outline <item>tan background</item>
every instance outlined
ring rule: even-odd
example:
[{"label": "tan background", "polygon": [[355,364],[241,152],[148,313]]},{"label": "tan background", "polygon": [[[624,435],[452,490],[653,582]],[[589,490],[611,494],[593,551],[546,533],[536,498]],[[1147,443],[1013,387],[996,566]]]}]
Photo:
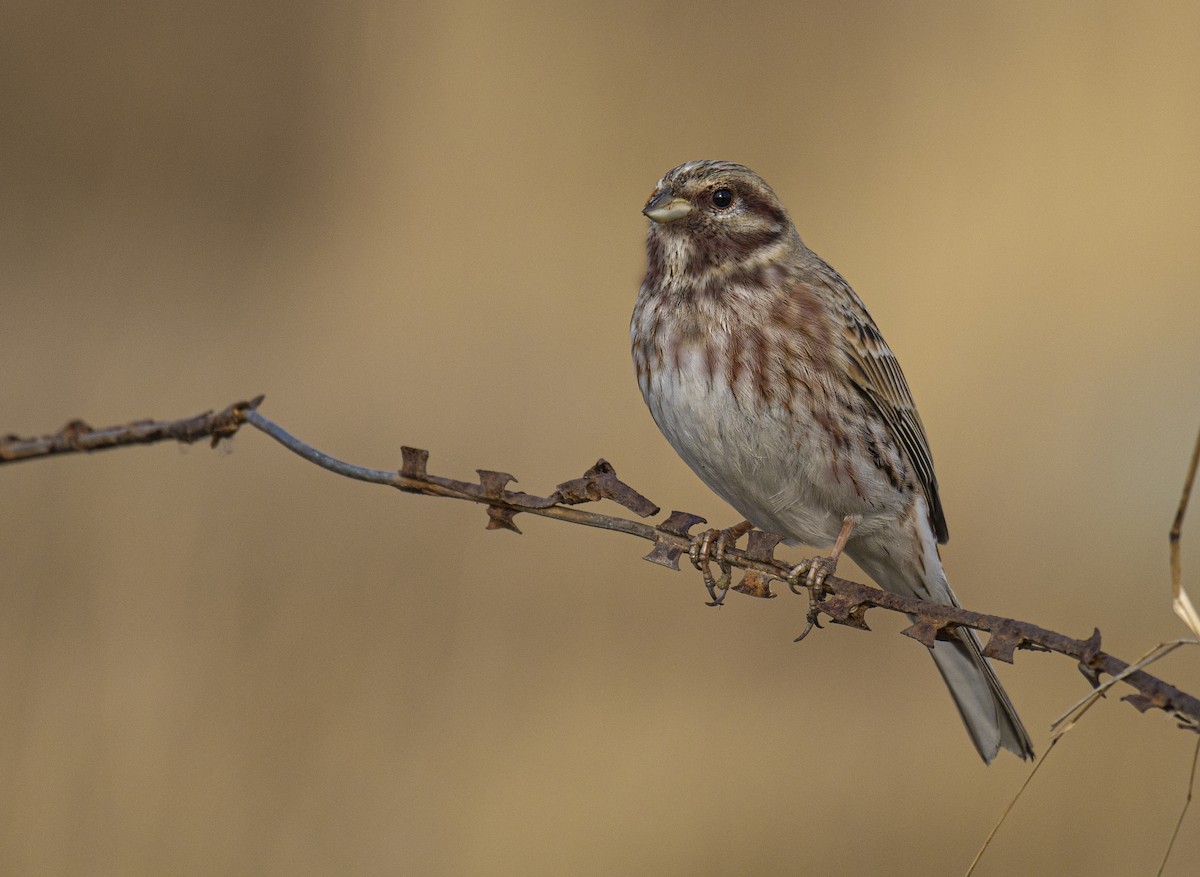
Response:
[{"label": "tan background", "polygon": [[[660,173],[688,158],[732,158],[760,170],[786,201],[806,240],[855,283],[904,364],[932,438],[953,537],[944,557],[963,602],[1084,635],[1098,624],[1112,650],[1129,657],[1184,632],[1168,610],[1165,537],[1200,414],[1200,8],[1195,4],[894,3],[712,4],[565,4],[230,2],[5,3],[0,41],[0,285],[0,431],[36,434],[78,416],[97,424],[185,416],[263,391],[265,413],[326,451],[369,466],[398,467],[401,443],[431,448],[431,472],[469,478],[476,466],[510,470],[540,494],[604,456],[650,498],[731,524],[735,516],[699,484],[655,430],[633,383],[626,326],[643,264],[641,204]],[[1012,758],[981,767],[928,658],[880,615],[875,636],[834,628],[793,646],[804,606],[793,597],[704,608],[699,580],[640,562],[645,545],[612,534],[524,519],[525,537],[483,531],[483,510],[338,480],[249,431],[226,452],[166,446],[9,466],[0,471],[0,865],[3,874],[959,874],[1027,771]],[[1111,699],[1054,752],[978,873],[1152,874],[1182,802],[1194,739]],[[1049,723],[1085,690],[1064,658],[1028,655],[1000,671],[1042,751]],[[1200,813],[1190,813],[1170,874],[1186,874],[1200,855]],[[1200,691],[1200,652],[1158,665],[1168,679]],[[1185,571],[1200,593],[1200,508],[1185,541]]]}]

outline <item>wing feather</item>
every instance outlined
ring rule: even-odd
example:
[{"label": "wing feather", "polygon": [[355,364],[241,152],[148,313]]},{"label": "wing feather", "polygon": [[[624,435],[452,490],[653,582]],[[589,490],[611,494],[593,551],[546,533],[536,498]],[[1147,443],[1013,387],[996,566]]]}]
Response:
[{"label": "wing feather", "polygon": [[927,436],[901,368],[860,299],[848,284],[834,272],[829,285],[836,285],[835,310],[839,319],[844,348],[851,362],[851,377],[860,391],[874,406],[912,465],[927,500],[930,522],[939,543],[948,541],[948,530],[938,491],[938,487]]}]

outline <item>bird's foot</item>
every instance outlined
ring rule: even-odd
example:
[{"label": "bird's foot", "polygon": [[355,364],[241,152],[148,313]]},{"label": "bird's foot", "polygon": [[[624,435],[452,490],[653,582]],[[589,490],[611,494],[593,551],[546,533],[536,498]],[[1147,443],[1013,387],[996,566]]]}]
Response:
[{"label": "bird's foot", "polygon": [[818,605],[827,592],[825,586],[826,579],[836,571],[838,562],[855,527],[861,519],[858,515],[845,516],[831,555],[827,557],[817,557],[804,561],[792,568],[786,580],[791,591],[796,594],[806,592],[809,599],[809,610],[806,617],[807,625],[794,642],[800,642],[814,627],[821,628],[818,618],[819,610]]},{"label": "bird's foot", "polygon": [[[693,537],[689,550],[689,557],[694,567],[701,572],[705,586],[712,600],[707,606],[721,606],[730,588],[732,569],[726,558],[727,551],[746,533],[753,528],[749,521],[743,521],[739,524],[721,530],[709,529]],[[714,577],[711,568],[711,563],[716,563],[720,572],[719,577]]]},{"label": "bird's foot", "polygon": [[805,590],[816,601],[825,595],[825,580],[836,571],[839,557],[833,556],[812,558],[804,561],[792,568],[787,577],[786,581],[793,593],[798,594]]},{"label": "bird's foot", "polygon": [[824,580],[836,571],[838,557],[818,557],[804,561],[792,568],[786,580],[791,591],[796,594],[807,593],[809,600],[809,609],[806,616],[806,627],[793,642],[801,642],[815,627],[820,629],[818,604],[825,594]]}]

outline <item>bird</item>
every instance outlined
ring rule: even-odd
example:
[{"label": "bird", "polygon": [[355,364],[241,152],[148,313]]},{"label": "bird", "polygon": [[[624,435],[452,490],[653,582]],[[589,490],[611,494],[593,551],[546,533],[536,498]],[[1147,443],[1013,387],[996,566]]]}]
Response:
[{"label": "bird", "polygon": [[[779,197],[757,173],[734,162],[705,160],[680,164],[660,178],[642,211],[648,219],[647,267],[632,314],[630,333],[635,376],[653,419],[674,449],[704,483],[747,519],[720,535],[735,540],[752,527],[782,536],[786,545],[834,546],[833,555],[796,568],[820,585],[844,550],[883,590],[958,607],[942,566],[938,545],[949,537],[927,436],[900,365],[857,293],[839,273],[804,244]],[[979,755],[989,765],[1003,748],[1025,760],[1035,757],[1030,737],[970,628],[954,628],[930,650]]]}]

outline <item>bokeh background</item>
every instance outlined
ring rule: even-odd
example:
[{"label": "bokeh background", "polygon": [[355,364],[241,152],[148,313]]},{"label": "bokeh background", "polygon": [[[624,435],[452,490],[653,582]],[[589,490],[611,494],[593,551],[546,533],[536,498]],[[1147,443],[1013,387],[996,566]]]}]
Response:
[{"label": "bokeh background", "polygon": [[[657,503],[732,524],[735,514],[702,487],[657,433],[633,382],[626,328],[643,265],[643,200],[663,171],[688,158],[726,158],[752,165],[779,191],[807,241],[854,282],[904,364],[931,436],[953,537],[943,556],[963,603],[1085,636],[1098,625],[1112,651],[1130,658],[1185,631],[1169,610],[1166,537],[1200,415],[1200,8],[1195,3],[805,2],[796,4],[219,2],[7,2],[0,14],[0,432],[41,434],[79,416],[96,425],[189,415],[265,392],[264,413],[323,450],[366,466],[398,467],[402,443],[432,449],[430,471],[469,479],[477,466],[511,471],[538,494],[604,458]],[[928,657],[880,613],[873,636],[834,627],[793,646],[805,606],[792,596],[705,608],[698,579],[641,562],[646,545],[612,534],[522,517],[525,536],[485,531],[482,508],[388,491],[327,475],[250,430],[224,450],[159,446],[21,464],[0,469],[0,870],[7,874],[960,874],[1028,770],[1012,758],[981,766]],[[978,874],[1152,874],[1183,802],[1194,738],[1109,699],[1058,747],[999,836]],[[1000,673],[1043,751],[1050,722],[1086,691],[1069,660],[1026,653]],[[1200,814],[1190,813],[1169,874],[1187,874],[1200,853]],[[1200,652],[1158,664],[1160,674],[1195,693],[1200,687]],[[1200,593],[1200,520],[1184,534],[1185,576]]]}]

